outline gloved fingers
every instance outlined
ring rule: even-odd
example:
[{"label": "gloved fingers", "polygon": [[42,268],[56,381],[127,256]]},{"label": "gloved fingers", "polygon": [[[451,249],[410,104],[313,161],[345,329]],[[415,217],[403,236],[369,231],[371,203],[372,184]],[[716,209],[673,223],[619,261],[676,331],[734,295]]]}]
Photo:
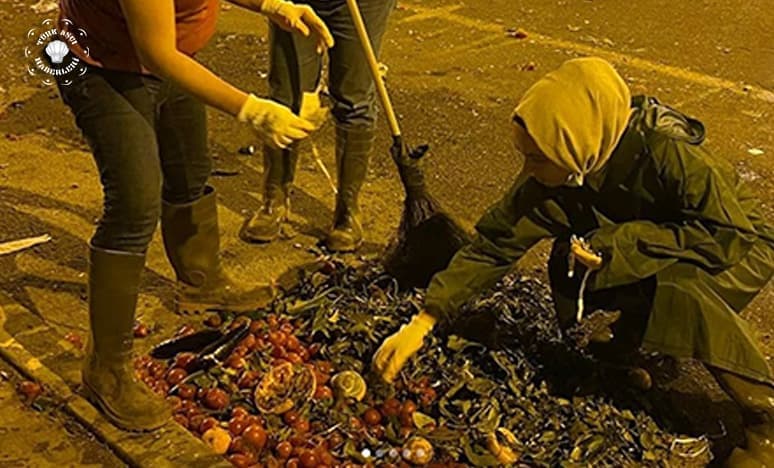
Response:
[{"label": "gloved fingers", "polygon": [[389,338],[378,350],[374,357],[372,365],[374,369],[382,378],[385,382],[390,383],[394,377],[387,375],[386,370],[390,367],[390,363],[394,360],[397,350]]},{"label": "gloved fingers", "polygon": [[389,337],[377,351],[374,356],[372,361],[372,365],[375,370],[380,373],[383,371],[393,352],[390,342]]},{"label": "gloved fingers", "polygon": [[391,355],[382,374],[382,377],[385,382],[389,383],[393,382],[397,375],[400,371],[407,360],[407,356],[404,356],[400,353],[395,352]]},{"label": "gloved fingers", "polygon": [[330,48],[334,46],[334,39],[330,31],[322,20],[315,13],[309,6],[303,6],[302,9],[303,9],[301,17],[303,23],[310,28],[312,32],[322,40],[322,44],[327,48]]},{"label": "gloved fingers", "polygon": [[282,137],[281,135],[275,134],[271,138],[267,140],[267,143],[275,149],[284,149],[289,145],[288,140]]},{"label": "gloved fingers", "polygon": [[290,127],[308,133],[314,131],[316,128],[314,123],[304,118],[299,117],[294,115],[294,118],[292,119]]},{"label": "gloved fingers", "polygon": [[293,143],[294,139],[291,137],[287,135],[280,135],[278,139],[283,146],[284,149],[286,147]]},{"label": "gloved fingers", "polygon": [[310,35],[310,31],[309,27],[305,23],[302,15],[298,15],[300,16],[290,19],[289,20],[290,26],[292,30],[296,32],[301,34],[302,36],[307,37]]},{"label": "gloved fingers", "polygon": [[306,138],[309,135],[310,131],[303,128],[298,127],[294,126],[289,126],[285,131],[283,136],[287,138],[294,140],[298,140]]}]

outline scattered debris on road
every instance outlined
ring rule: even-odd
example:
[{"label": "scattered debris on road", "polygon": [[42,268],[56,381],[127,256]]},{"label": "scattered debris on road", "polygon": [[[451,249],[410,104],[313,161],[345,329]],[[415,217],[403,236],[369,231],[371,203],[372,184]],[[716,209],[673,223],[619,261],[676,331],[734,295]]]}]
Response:
[{"label": "scattered debris on road", "polygon": [[44,234],[44,235],[9,241],[0,243],[0,255],[4,255],[18,252],[35,246],[44,243],[51,241],[52,237],[48,234]]}]

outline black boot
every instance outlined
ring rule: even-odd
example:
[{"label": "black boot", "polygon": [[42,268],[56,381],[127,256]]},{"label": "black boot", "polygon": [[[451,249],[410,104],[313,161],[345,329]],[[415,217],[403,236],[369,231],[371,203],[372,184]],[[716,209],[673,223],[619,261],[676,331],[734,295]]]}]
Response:
[{"label": "black boot", "polygon": [[372,128],[366,127],[347,129],[336,127],[336,159],[338,174],[338,190],[333,227],[326,240],[326,245],[329,250],[340,252],[350,252],[359,248],[362,243],[362,227],[358,218],[359,211],[358,200],[359,193],[366,176],[370,153],[374,138],[374,132]]},{"label": "black boot", "polygon": [[710,367],[711,371],[724,391],[741,407],[745,429],[746,443],[744,449],[736,448],[725,464],[731,467],[763,467],[774,466],[774,387],[768,384],[755,381],[721,369]]},{"label": "black boot", "polygon": [[177,289],[176,300],[178,311],[189,313],[213,309],[223,309],[238,312],[250,311],[267,306],[274,297],[274,288],[268,284],[240,284],[230,278],[222,268],[220,256],[219,230],[217,216],[216,196],[213,188],[207,187],[204,197],[187,204],[173,204],[162,202],[162,234],[167,255],[177,275]]},{"label": "black boot", "polygon": [[88,288],[90,328],[90,334],[82,374],[84,389],[90,400],[99,407],[108,419],[117,426],[127,430],[144,431],[156,429],[170,420],[170,409],[163,399],[137,379],[131,361],[133,328],[140,276],[145,264],[145,255],[105,250],[92,247],[90,253]]},{"label": "black boot", "polygon": [[266,146],[264,148],[264,179],[263,206],[253,214],[241,230],[240,237],[244,240],[250,242],[271,242],[281,234],[283,224],[288,218],[290,214],[290,192],[295,172],[295,167],[299,155],[295,144],[287,150],[276,149]]}]

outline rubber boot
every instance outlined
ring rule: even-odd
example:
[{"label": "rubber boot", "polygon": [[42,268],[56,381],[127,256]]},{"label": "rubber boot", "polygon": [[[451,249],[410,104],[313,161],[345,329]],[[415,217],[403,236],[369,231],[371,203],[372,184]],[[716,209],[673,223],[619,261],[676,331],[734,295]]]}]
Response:
[{"label": "rubber boot", "polygon": [[145,262],[145,255],[105,250],[92,247],[90,253],[88,289],[90,332],[82,373],[83,386],[87,396],[113,424],[123,429],[135,431],[147,431],[159,428],[170,419],[171,411],[164,399],[154,393],[136,377],[131,361],[134,319],[140,278]]},{"label": "rubber boot", "polygon": [[720,385],[742,409],[746,440],[745,447],[735,449],[725,464],[730,467],[774,466],[774,387],[767,384],[754,381],[734,373],[712,367],[710,369]]},{"label": "rubber boot", "polygon": [[223,270],[219,255],[220,251],[219,232],[215,191],[212,187],[207,187],[204,196],[193,202],[186,204],[178,204],[162,203],[162,235],[167,256],[177,275],[176,304],[179,312],[194,313],[210,310],[230,310],[236,312],[247,312],[267,306],[273,300],[275,292],[273,286],[266,284],[241,284],[230,278],[228,274]]},{"label": "rubber boot", "polygon": [[290,193],[295,172],[295,168],[298,157],[298,151],[296,145],[287,150],[274,149],[268,146],[264,146],[264,175],[263,206],[254,213],[240,231],[240,236],[244,241],[266,243],[274,240],[282,233],[282,225],[288,218],[290,214]]},{"label": "rubber boot", "polygon": [[348,252],[355,251],[362,243],[362,227],[358,217],[359,212],[358,199],[359,193],[366,176],[370,153],[374,138],[373,128],[365,127],[347,129],[336,127],[336,161],[338,173],[338,191],[335,210],[333,227],[326,240],[326,245],[329,250],[337,252]]}]

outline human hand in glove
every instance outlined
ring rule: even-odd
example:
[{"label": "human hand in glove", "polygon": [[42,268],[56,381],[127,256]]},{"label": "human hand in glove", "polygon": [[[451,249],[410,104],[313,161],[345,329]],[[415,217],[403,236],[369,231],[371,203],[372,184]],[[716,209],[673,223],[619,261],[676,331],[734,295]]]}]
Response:
[{"label": "human hand in glove", "polygon": [[297,32],[306,37],[313,33],[317,39],[317,50],[318,54],[329,48],[333,47],[334,43],[333,37],[325,24],[309,5],[297,5],[291,2],[283,0],[262,0],[259,11],[265,15],[273,22],[283,29],[290,32]]},{"label": "human hand in glove", "polygon": [[374,357],[373,364],[374,369],[379,373],[385,382],[392,382],[408,359],[422,347],[425,336],[431,331],[437,320],[427,313],[423,311],[413,317],[409,323],[404,325],[394,334],[386,339],[377,351]]},{"label": "human hand in glove", "polygon": [[315,128],[312,123],[294,114],[289,108],[267,99],[261,99],[250,93],[237,116],[240,121],[251,124],[254,130],[265,143],[275,148],[284,149],[293,142],[307,137]]},{"label": "human hand in glove", "polygon": [[603,261],[602,257],[596,252],[595,252],[587,241],[580,237],[572,236],[571,241],[571,253],[574,259],[578,261],[590,270],[597,270],[602,267]]}]

